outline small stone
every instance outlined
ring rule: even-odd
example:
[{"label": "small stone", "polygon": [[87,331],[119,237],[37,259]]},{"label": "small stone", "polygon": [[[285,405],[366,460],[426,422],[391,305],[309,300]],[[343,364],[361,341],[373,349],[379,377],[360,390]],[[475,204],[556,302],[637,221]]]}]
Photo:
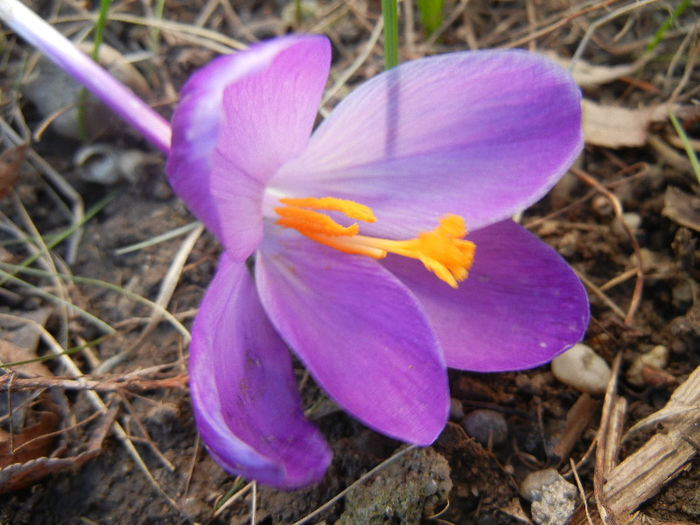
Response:
[{"label": "small stone", "polygon": [[564,525],[574,513],[577,496],[576,486],[566,481],[555,469],[546,469],[530,473],[521,483],[520,492],[523,497],[532,502],[531,511],[533,521],[540,525]]},{"label": "small stone", "polygon": [[178,408],[174,403],[165,402],[151,407],[143,417],[143,422],[147,425],[159,428],[169,427],[178,416],[179,412]]},{"label": "small stone", "polygon": [[652,367],[656,369],[663,369],[668,363],[669,352],[668,348],[662,345],[658,345],[648,352],[640,355],[634,360],[626,374],[626,378],[629,383],[635,386],[640,387],[644,386],[646,382],[644,375],[644,367]]},{"label": "small stone", "polygon": [[597,215],[602,218],[611,218],[614,214],[614,208],[611,201],[606,196],[602,195],[597,195],[592,199],[591,204],[591,208],[593,212]]},{"label": "small stone", "polygon": [[[642,220],[641,216],[639,214],[632,212],[626,212],[622,214],[622,221],[629,229],[634,234],[639,228],[641,224]],[[628,234],[620,221],[616,221],[612,224],[612,228],[615,234],[622,236],[627,236]]]},{"label": "small stone", "polygon": [[[658,256],[652,251],[647,248],[641,247],[639,253],[642,263],[642,267],[646,272],[659,264]],[[630,254],[629,261],[630,265],[637,266],[638,262],[637,256],[634,254]]]},{"label": "small stone", "polygon": [[463,422],[463,426],[468,435],[469,435],[483,445],[488,445],[489,441],[494,446],[500,446],[505,443],[508,435],[508,428],[507,423],[503,415],[499,412],[486,409],[481,409],[473,411],[466,415]]},{"label": "small stone", "polygon": [[464,413],[463,406],[461,401],[455,398],[451,398],[450,401],[449,414],[450,420],[455,421],[460,421],[464,418]]},{"label": "small stone", "polygon": [[570,231],[561,236],[558,243],[558,251],[562,256],[566,258],[571,257],[576,254],[580,244],[580,234],[576,231]]},{"label": "small stone", "polygon": [[428,497],[433,495],[437,493],[439,488],[437,482],[433,479],[429,479],[426,484],[424,488],[424,495]]},{"label": "small stone", "polygon": [[637,213],[631,212],[625,212],[622,216],[623,221],[630,229],[632,232],[636,231],[640,227],[642,220],[641,216]]},{"label": "small stone", "polygon": [[588,346],[582,343],[578,343],[568,350],[553,359],[551,365],[552,371],[557,380],[582,392],[594,394],[604,393],[612,371],[605,361]]},{"label": "small stone", "polygon": [[672,289],[672,304],[675,309],[681,312],[687,311],[693,303],[693,288],[691,282],[688,280],[683,280],[674,285]]}]

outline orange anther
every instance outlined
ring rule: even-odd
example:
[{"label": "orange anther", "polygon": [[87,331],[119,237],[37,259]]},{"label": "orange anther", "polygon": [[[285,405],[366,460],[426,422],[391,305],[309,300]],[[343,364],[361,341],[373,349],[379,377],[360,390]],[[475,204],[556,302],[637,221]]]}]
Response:
[{"label": "orange anther", "polygon": [[447,215],[442,218],[438,226],[433,230],[419,233],[416,238],[405,240],[394,240],[358,235],[359,227],[356,223],[346,227],[339,224],[328,216],[315,210],[333,211],[340,212],[351,218],[365,222],[376,222],[374,215],[370,208],[353,201],[326,197],[321,198],[283,198],[279,201],[286,206],[275,208],[279,216],[277,224],[295,229],[312,240],[346,253],[365,255],[377,259],[385,257],[387,253],[391,253],[420,260],[429,271],[454,288],[468,276],[468,272],[472,265],[475,251],[475,244],[462,238],[467,234],[463,217],[455,215]]},{"label": "orange anther", "polygon": [[350,200],[340,199],[332,197],[326,197],[320,198],[308,197],[306,198],[281,198],[280,202],[288,206],[329,211],[338,211],[350,218],[370,223],[377,221],[372,211],[369,207]]}]

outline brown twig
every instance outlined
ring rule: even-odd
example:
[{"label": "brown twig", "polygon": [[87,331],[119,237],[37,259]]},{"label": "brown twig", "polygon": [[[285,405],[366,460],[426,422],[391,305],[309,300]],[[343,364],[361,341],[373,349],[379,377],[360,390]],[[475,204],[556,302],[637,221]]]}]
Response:
[{"label": "brown twig", "polygon": [[625,324],[630,325],[633,323],[633,319],[641,301],[644,278],[644,272],[640,246],[633,232],[625,222],[623,218],[623,211],[622,206],[618,198],[598,181],[587,173],[575,167],[571,167],[571,172],[584,182],[593,187],[609,199],[613,207],[614,212],[621,225],[627,234],[633,247],[637,264],[637,278],[631,302],[626,315],[624,316]]},{"label": "brown twig", "polygon": [[570,467],[578,488],[584,507],[586,516],[588,521],[589,525],[594,525],[590,514],[586,495],[578,474],[575,463],[572,458],[569,458]]},{"label": "brown twig", "polygon": [[606,525],[617,525],[615,514],[608,503],[604,489],[605,477],[607,473],[605,469],[606,464],[605,459],[608,454],[606,450],[609,444],[608,439],[609,435],[608,433],[612,412],[612,408],[616,399],[617,381],[621,359],[621,354],[617,354],[612,366],[611,377],[606,389],[606,393],[601,416],[601,423],[598,432],[595,460],[595,466],[593,483],[594,487],[594,494],[599,514]]},{"label": "brown twig", "polygon": [[45,388],[60,388],[64,390],[79,391],[118,392],[140,392],[163,388],[186,388],[187,382],[187,373],[163,379],[147,379],[139,378],[127,379],[123,377],[105,380],[75,379],[48,377],[18,378],[13,374],[6,374],[0,377],[0,391],[15,391]]}]

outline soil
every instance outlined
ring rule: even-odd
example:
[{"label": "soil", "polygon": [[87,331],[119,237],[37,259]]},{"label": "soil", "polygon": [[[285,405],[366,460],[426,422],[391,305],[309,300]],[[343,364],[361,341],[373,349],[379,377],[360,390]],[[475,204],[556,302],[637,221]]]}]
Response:
[{"label": "soil", "polygon": [[[7,320],[47,309],[46,330],[64,350],[95,342],[69,356],[88,380],[98,381],[87,390],[55,383],[21,390],[5,380],[1,440],[20,439],[33,426],[52,436],[20,462],[33,481],[22,487],[16,470],[0,469],[0,523],[261,523],[292,523],[310,514],[405,446],[365,428],[328,402],[310,380],[304,381],[303,396],[336,456],[320,484],[290,493],[252,485],[226,475],[201,447],[193,421],[186,381],[186,343],[171,321],[147,325],[153,310],[135,296],[155,301],[164,277],[189,232],[121,255],[117,250],[191,224],[194,219],[170,191],[163,177],[164,159],[124,125],[100,118],[104,109],[87,114],[106,126],[87,143],[105,145],[113,155],[138,152],[138,169],[104,175],[95,162],[79,167],[73,159],[86,145],[49,127],[20,166],[0,158],[0,175],[18,172],[15,185],[0,177],[9,194],[1,202],[0,262],[19,264],[39,246],[25,239],[40,234],[46,243],[70,226],[70,198],[35,159],[42,158],[83,201],[86,211],[103,206],[85,223],[74,261],[66,241],[54,247],[56,267],[32,266],[112,284],[21,274],[20,278],[73,304],[115,328],[108,338],[95,323],[15,281],[4,281],[0,302],[4,339],[21,348],[23,358],[51,355],[48,339],[26,341]],[[652,122],[630,120],[646,138],[639,144],[620,147],[610,138],[592,138],[578,162],[547,197],[526,212],[520,221],[561,253],[585,281],[591,300],[591,323],[584,341],[609,363],[622,356],[618,393],[627,400],[626,428],[664,406],[675,389],[700,363],[698,207],[669,210],[667,192],[673,187],[689,199],[700,195],[700,186],[667,118]],[[308,523],[443,523],[488,525],[526,522],[531,507],[518,490],[527,473],[554,466],[573,483],[569,459],[575,460],[583,491],[592,496],[594,464],[586,452],[597,434],[603,395],[588,396],[589,420],[563,457],[556,446],[567,436],[567,416],[584,395],[556,380],[547,366],[533,370],[491,375],[450,371],[454,414],[440,438],[427,451],[409,451],[364,481],[364,485],[310,517]],[[334,46],[332,85],[363,51],[380,16],[379,2],[358,0],[348,2],[302,1],[302,17],[296,20],[293,2],[165,2],[163,19],[184,25],[161,31],[155,47],[153,29],[116,15],[152,16],[151,5],[121,0],[113,3],[104,41],[134,63],[138,77],[149,88],[145,98],[168,118],[185,78],[226,46],[213,40],[214,33],[246,43],[291,31],[327,33]],[[602,69],[635,63],[676,5],[642,5],[618,13],[624,2],[444,1],[444,28],[432,39],[426,37],[415,10],[412,26],[400,7],[400,52],[402,60],[459,49],[518,46],[571,57],[595,22],[612,13],[617,15],[594,31],[581,59]],[[691,4],[661,38],[650,61],[611,80],[596,80],[583,91],[588,100],[632,110],[671,102],[697,152],[698,138],[697,2]],[[2,119],[21,137],[29,138],[50,115],[24,93],[22,76],[33,62],[32,49],[6,31],[2,59]],[[191,250],[166,309],[188,327],[216,266],[220,249],[211,234],[204,232]],[[700,523],[700,477],[695,459],[640,509],[648,519],[671,523]],[[504,444],[481,444],[464,432],[462,413],[485,408],[503,415],[509,429]],[[31,6],[45,18],[57,17],[57,28],[71,35],[91,26],[82,5],[32,1]],[[328,109],[355,84],[383,70],[381,40],[327,105]],[[646,368],[640,380],[629,380],[628,370],[640,356],[660,344],[670,351],[667,365]],[[51,378],[70,378],[64,359],[43,360]],[[629,456],[657,430],[651,429],[622,444],[621,457]],[[32,92],[49,93],[56,80],[53,72],[38,85]],[[624,229],[607,191],[617,198],[631,232]],[[97,409],[89,394],[96,391],[110,410],[107,416]],[[360,513],[379,502],[382,510],[373,517]],[[404,506],[379,498],[400,493]],[[637,290],[639,257],[642,263],[643,287]],[[14,141],[4,132],[3,147],[10,152]],[[185,27],[209,30],[194,37]],[[119,423],[125,434],[120,437],[111,423]],[[43,413],[60,415],[52,424]],[[128,349],[123,361],[111,360]]]}]

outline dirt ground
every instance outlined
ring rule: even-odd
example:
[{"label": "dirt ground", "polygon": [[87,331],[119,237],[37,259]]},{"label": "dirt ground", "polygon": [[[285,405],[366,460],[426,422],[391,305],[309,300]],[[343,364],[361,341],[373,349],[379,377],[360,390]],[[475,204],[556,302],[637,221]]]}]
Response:
[{"label": "dirt ground", "polygon": [[[3,27],[0,93],[3,155],[0,159],[0,279],[0,361],[33,361],[0,376],[0,523],[168,524],[173,523],[441,523],[490,525],[528,522],[534,508],[518,491],[527,474],[553,466],[586,495],[593,521],[601,510],[609,523],[624,523],[636,509],[635,523],[700,523],[700,476],[696,457],[700,379],[690,375],[700,363],[700,311],[699,280],[700,184],[668,113],[674,113],[696,153],[700,147],[698,2],[521,0],[491,2],[445,0],[442,28],[428,37],[414,5],[399,3],[400,58],[404,60],[456,50],[515,46],[547,53],[565,63],[582,50],[575,74],[584,91],[586,149],[575,165],[549,195],[523,215],[521,222],[562,254],[583,279],[591,299],[591,323],[584,341],[612,366],[620,358],[617,386],[606,395],[581,393],[555,379],[549,367],[503,374],[450,373],[453,401],[452,419],[434,446],[419,452],[367,429],[332,405],[310,381],[304,381],[303,398],[336,455],[323,482],[303,490],[284,493],[227,476],[199,444],[187,391],[186,344],[183,335],[214,272],[220,247],[172,194],[163,176],[164,158],[101,108],[89,105],[85,131],[69,118],[59,124],[54,113],[75,103],[80,91]],[[162,18],[151,3],[114,0],[104,36],[123,78],[167,118],[188,75],[218,54],[244,43],[293,31],[328,34],[333,44],[334,61],[329,86],[340,84],[324,108],[328,110],[355,85],[383,69],[379,1],[303,0],[298,6],[285,0],[165,2]],[[647,499],[621,513],[609,481],[591,444],[627,459],[655,436],[680,439],[667,450],[668,457],[689,450],[668,473],[653,460],[641,461],[624,484],[634,493],[651,487]],[[34,2],[29,5],[71,38],[89,38],[94,19],[87,2]],[[479,409],[495,410],[508,424],[503,441],[481,444],[464,432],[464,415]],[[690,377],[679,418],[661,418],[621,443],[604,437],[617,421],[622,433],[666,405],[673,392]],[[640,367],[640,357],[661,345],[669,358]],[[572,523],[587,523],[580,496]],[[28,270],[13,274],[32,255]],[[29,140],[25,154],[14,147]],[[687,4],[676,20],[672,11]]]}]

